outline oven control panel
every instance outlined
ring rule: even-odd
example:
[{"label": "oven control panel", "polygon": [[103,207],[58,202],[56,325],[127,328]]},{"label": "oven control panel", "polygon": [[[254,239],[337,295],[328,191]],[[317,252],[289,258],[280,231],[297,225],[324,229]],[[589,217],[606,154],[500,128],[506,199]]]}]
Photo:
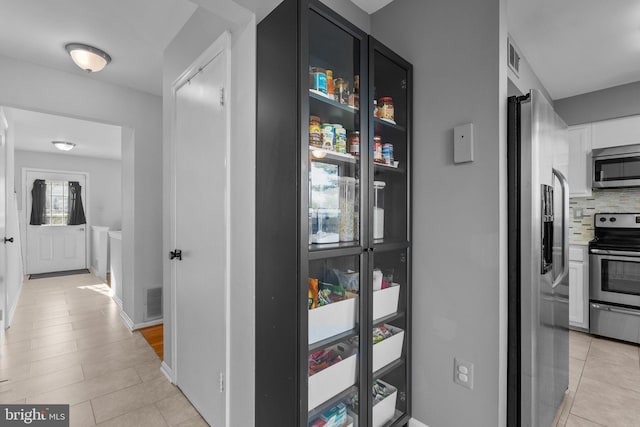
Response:
[{"label": "oven control panel", "polygon": [[640,213],[599,213],[595,215],[594,224],[596,228],[640,228]]}]

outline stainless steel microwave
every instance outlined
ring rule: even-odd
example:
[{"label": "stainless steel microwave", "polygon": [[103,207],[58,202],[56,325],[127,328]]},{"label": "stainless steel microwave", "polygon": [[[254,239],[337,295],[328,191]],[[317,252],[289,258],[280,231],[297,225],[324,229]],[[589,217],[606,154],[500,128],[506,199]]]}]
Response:
[{"label": "stainless steel microwave", "polygon": [[592,188],[600,188],[635,187],[640,186],[640,144],[618,146],[592,150]]}]

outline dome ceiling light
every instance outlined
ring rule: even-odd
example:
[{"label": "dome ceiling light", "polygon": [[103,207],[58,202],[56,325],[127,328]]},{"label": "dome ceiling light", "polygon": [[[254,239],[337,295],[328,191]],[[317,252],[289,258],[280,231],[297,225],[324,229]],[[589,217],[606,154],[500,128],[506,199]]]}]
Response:
[{"label": "dome ceiling light", "polygon": [[59,150],[64,151],[68,151],[74,148],[76,145],[75,143],[64,141],[52,141],[52,144]]},{"label": "dome ceiling light", "polygon": [[65,48],[76,65],[89,73],[101,71],[105,66],[111,62],[111,57],[105,52],[95,47],[79,43],[70,43],[65,46]]}]

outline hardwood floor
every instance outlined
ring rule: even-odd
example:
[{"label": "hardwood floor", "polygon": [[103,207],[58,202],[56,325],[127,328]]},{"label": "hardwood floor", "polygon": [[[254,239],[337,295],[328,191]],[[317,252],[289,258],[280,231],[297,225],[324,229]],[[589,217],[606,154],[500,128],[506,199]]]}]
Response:
[{"label": "hardwood floor", "polygon": [[139,330],[143,336],[159,357],[163,361],[163,324],[159,325],[153,326],[145,328]]}]

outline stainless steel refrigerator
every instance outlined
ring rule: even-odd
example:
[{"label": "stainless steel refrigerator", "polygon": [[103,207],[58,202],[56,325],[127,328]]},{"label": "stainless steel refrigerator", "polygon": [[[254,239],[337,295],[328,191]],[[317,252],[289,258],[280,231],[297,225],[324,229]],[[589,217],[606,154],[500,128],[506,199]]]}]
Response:
[{"label": "stainless steel refrigerator", "polygon": [[533,89],[528,95],[509,98],[508,131],[509,223],[509,257],[508,426],[550,427],[561,405],[568,387],[569,367],[568,297],[569,293],[568,236],[568,145],[567,126],[540,92]]}]

